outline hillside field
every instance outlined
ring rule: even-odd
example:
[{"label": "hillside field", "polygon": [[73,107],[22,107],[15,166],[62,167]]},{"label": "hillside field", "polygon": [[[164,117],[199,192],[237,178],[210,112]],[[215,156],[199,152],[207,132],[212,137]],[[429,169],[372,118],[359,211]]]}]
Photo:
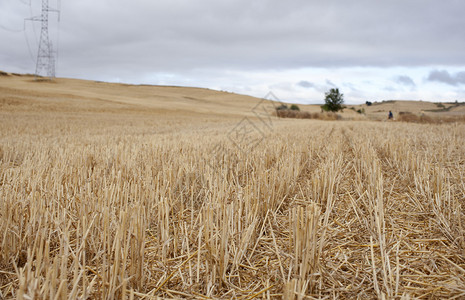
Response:
[{"label": "hillside field", "polygon": [[[348,108],[340,121],[277,118],[273,114],[275,103],[251,97],[197,88],[140,86],[62,79],[51,82],[36,82],[32,76],[0,75],[0,299],[145,299],[170,298],[219,299],[464,299],[465,291],[465,123],[429,124],[372,121],[369,113],[384,115],[392,103],[374,105],[364,118]],[[318,111],[319,107],[302,105],[301,110]],[[426,102],[409,104],[417,109]]]}]

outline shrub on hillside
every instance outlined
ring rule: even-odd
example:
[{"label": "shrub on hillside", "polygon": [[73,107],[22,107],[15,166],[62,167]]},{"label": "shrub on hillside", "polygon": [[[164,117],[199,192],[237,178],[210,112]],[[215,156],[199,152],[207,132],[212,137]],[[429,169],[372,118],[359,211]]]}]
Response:
[{"label": "shrub on hillside", "polygon": [[276,107],[277,112],[278,111],[283,110],[288,110],[288,106],[284,104],[279,105],[281,106]]},{"label": "shrub on hillside", "polygon": [[290,107],[290,109],[296,111],[300,111],[300,107],[299,109],[298,105],[294,104],[293,103]]},{"label": "shrub on hillside", "polygon": [[422,114],[423,115],[418,115],[408,112],[400,112],[398,117],[397,120],[400,121],[405,122],[420,123],[437,124],[446,123],[465,122],[465,116],[434,116]]},{"label": "shrub on hillside", "polygon": [[294,110],[286,109],[288,110],[276,110],[276,115],[281,118],[288,118],[307,119],[311,119],[330,120],[340,120],[341,118],[338,114],[331,112],[317,113],[313,113]]}]

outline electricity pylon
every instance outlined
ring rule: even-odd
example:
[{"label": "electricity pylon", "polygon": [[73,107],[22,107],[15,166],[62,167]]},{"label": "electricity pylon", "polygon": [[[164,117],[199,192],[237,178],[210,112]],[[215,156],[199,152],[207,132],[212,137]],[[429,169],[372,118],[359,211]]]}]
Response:
[{"label": "electricity pylon", "polygon": [[41,30],[38,51],[36,63],[36,70],[35,74],[36,78],[43,77],[51,79],[55,78],[55,55],[56,53],[53,49],[53,45],[49,37],[49,31],[48,27],[49,21],[49,12],[55,12],[59,13],[59,11],[55,9],[51,9],[49,6],[49,0],[42,0],[42,11],[41,15],[28,19],[32,21],[41,21]]}]

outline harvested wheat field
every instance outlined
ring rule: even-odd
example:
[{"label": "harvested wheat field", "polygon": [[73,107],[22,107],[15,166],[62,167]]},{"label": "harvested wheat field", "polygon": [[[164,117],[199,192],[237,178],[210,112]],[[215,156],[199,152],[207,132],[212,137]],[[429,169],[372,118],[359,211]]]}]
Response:
[{"label": "harvested wheat field", "polygon": [[0,81],[0,299],[154,299],[159,298],[240,299],[421,298],[465,298],[465,156],[465,124],[418,124],[390,122],[278,119],[267,113],[271,104],[254,98],[199,89],[125,86],[60,79],[54,83],[34,82],[29,77],[7,76]]}]

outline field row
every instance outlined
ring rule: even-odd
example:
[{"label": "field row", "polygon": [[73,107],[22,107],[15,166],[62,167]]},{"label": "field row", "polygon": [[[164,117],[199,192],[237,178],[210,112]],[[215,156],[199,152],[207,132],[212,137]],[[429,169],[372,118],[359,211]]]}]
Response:
[{"label": "field row", "polygon": [[216,130],[197,128],[176,133],[160,131],[134,119],[134,126],[117,129],[93,130],[85,124],[50,126],[50,133],[32,134],[25,120],[13,135],[6,125],[1,133],[0,157],[0,291],[5,298],[140,298],[149,296],[241,299],[285,297],[289,299],[309,297],[377,298],[420,297],[428,298],[465,296],[465,233],[463,229],[465,197],[465,125],[426,125],[378,122],[334,122],[299,120],[276,120],[264,131],[247,119],[241,123],[226,125]]}]

